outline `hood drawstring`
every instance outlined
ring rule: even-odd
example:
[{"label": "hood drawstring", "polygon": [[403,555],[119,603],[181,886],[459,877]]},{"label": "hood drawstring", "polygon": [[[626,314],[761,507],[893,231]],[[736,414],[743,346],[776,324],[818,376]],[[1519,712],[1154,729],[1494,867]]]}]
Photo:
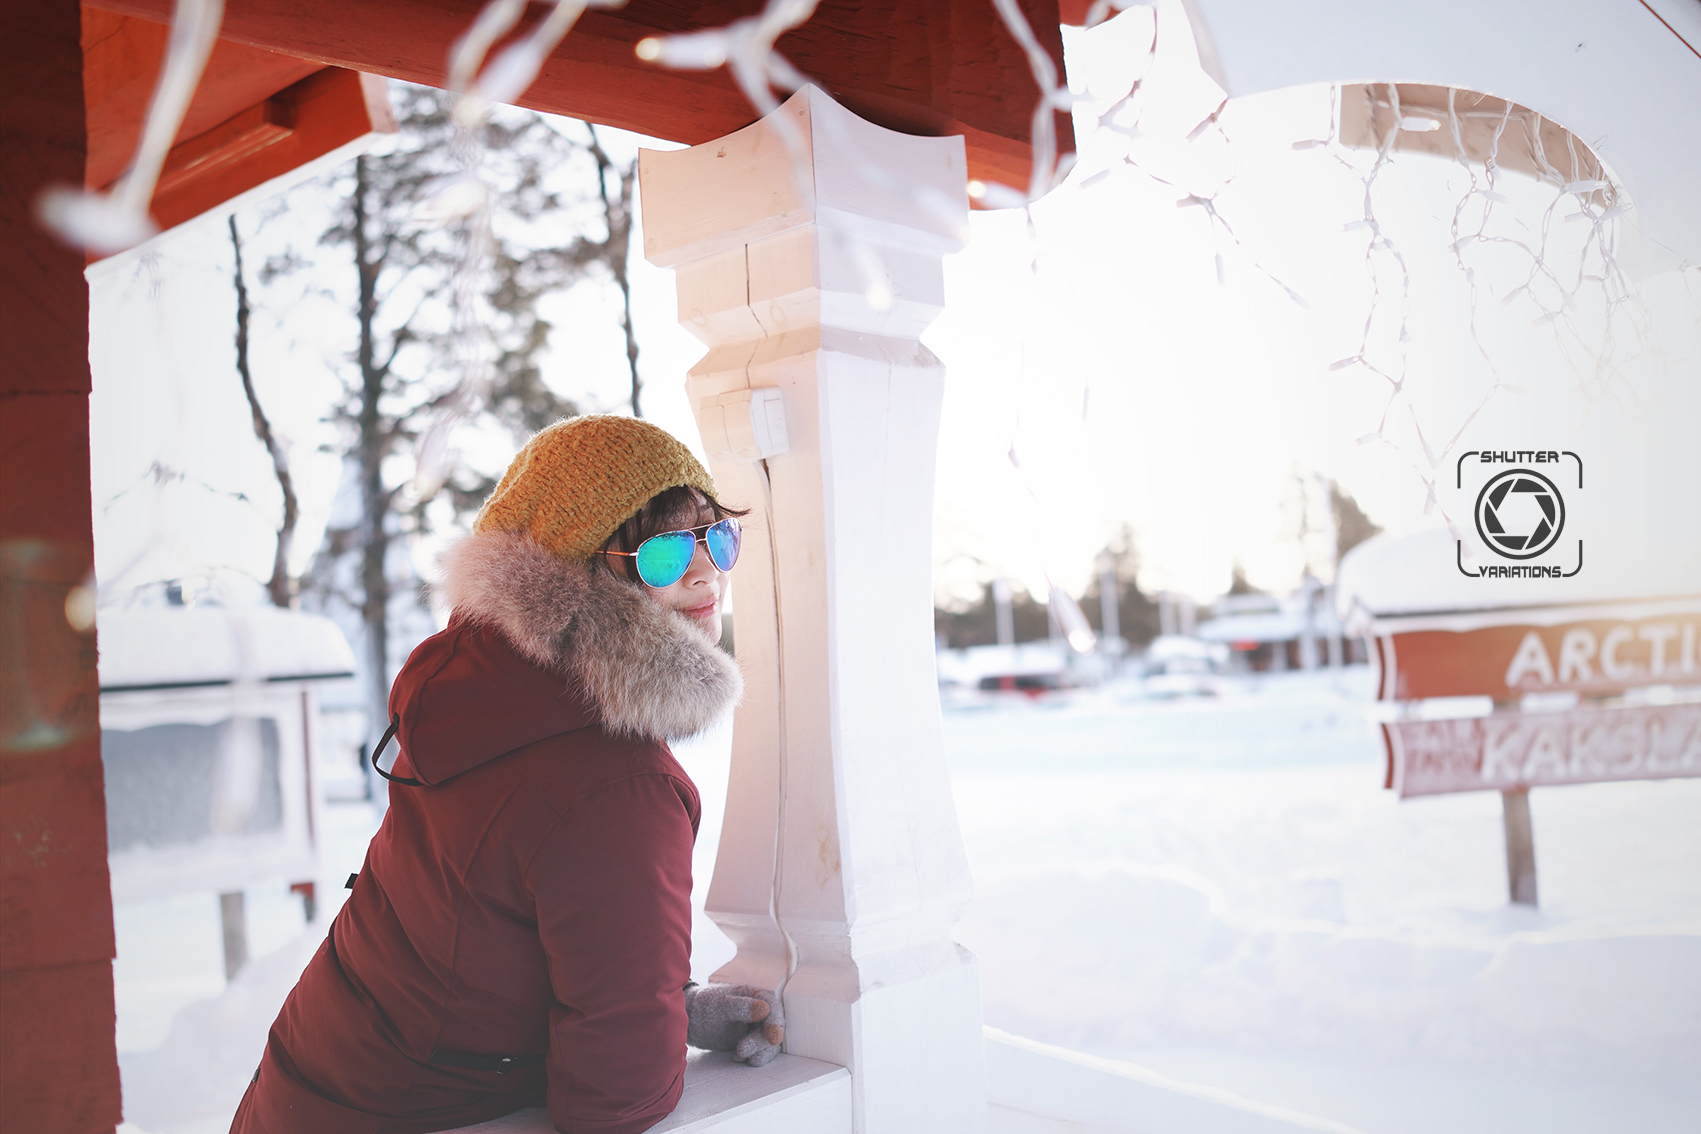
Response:
[{"label": "hood drawstring", "polygon": [[378,757],[398,731],[399,725],[399,714],[393,714],[390,725],[373,751],[371,759],[373,769],[389,782],[415,787],[427,786],[423,781],[413,778],[396,776],[384,770],[378,763]]}]

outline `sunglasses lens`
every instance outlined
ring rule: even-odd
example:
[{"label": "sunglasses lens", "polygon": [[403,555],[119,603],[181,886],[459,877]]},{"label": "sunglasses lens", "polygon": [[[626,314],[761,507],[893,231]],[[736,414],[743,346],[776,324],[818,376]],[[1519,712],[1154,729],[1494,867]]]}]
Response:
[{"label": "sunglasses lens", "polygon": [[695,552],[696,540],[692,533],[685,531],[674,531],[660,534],[642,542],[637,550],[636,563],[639,576],[645,584],[655,588],[663,588],[671,585],[683,577],[688,569]]},{"label": "sunglasses lens", "polygon": [[705,541],[711,559],[720,571],[730,571],[737,561],[741,545],[741,527],[737,519],[729,517],[709,526],[705,533]]}]

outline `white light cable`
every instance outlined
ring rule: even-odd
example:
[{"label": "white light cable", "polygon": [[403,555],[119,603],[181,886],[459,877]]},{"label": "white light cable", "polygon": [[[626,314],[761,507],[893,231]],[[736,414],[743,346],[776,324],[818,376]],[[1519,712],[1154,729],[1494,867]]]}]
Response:
[{"label": "white light cable", "polygon": [[777,758],[778,774],[774,860],[770,901],[770,915],[785,944],[786,950],[786,971],[774,991],[777,1000],[783,998],[784,991],[799,963],[799,951],[795,941],[785,926],[781,903],[786,845],[785,835],[788,806],[788,747],[785,668],[785,639],[780,567],[771,479],[767,459],[759,461],[772,574],[776,637]]},{"label": "white light cable", "polygon": [[65,241],[97,255],[108,255],[134,246],[157,234],[159,230],[148,211],[162,170],[216,40],[222,20],[223,0],[176,0],[164,64],[152,96],[132,163],[107,194],[59,185],[47,189],[36,202],[40,221]]}]

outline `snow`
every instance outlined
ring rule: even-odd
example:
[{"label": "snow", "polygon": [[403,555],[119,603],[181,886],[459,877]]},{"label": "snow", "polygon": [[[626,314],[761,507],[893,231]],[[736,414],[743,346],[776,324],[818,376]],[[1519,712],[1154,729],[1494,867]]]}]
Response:
[{"label": "snow", "polygon": [[[1677,1130],[1701,1110],[1694,1074],[1701,1039],[1701,781],[1635,782],[1537,790],[1532,796],[1541,909],[1508,907],[1498,798],[1488,792],[1400,802],[1382,788],[1382,754],[1365,714],[1369,675],[1360,669],[1221,679],[1221,697],[1154,702],[1132,684],[1031,700],[1017,695],[946,713],[945,734],[959,814],[978,889],[957,936],[979,955],[986,1023],[1016,1035],[1147,1069],[1148,1073],[1374,1133]],[[305,929],[283,885],[249,894],[251,963],[227,990],[220,973],[214,896],[118,907],[119,1050],[130,1134],[223,1132],[257,1060],[271,1019],[343,896],[342,879],[357,867],[377,817],[364,803],[327,807],[319,924]],[[726,782],[728,734],[725,729],[676,751],[700,787],[705,806],[696,864],[699,908],[709,880]],[[731,955],[730,943],[699,915],[692,974],[700,980]]]},{"label": "snow", "polygon": [[1343,678],[1297,673],[1221,683],[1228,693],[1214,702],[1123,703],[1105,693],[947,716],[946,732],[956,796],[978,891],[957,936],[979,956],[988,1025],[1375,1131],[1576,1131],[1678,1128],[1701,1107],[1693,1075],[1701,1038],[1701,782],[1634,782],[1539,790],[1531,797],[1542,908],[1508,906],[1499,799],[1490,792],[1400,802],[1382,788],[1382,754],[1362,712],[1369,676],[1360,669]]},{"label": "snow", "polygon": [[319,615],[261,605],[240,609],[203,605],[192,607],[170,606],[103,609],[97,615],[100,645],[99,671],[102,689],[222,683],[238,680],[287,680],[350,676],[354,670],[354,657],[346,640],[332,621]]}]

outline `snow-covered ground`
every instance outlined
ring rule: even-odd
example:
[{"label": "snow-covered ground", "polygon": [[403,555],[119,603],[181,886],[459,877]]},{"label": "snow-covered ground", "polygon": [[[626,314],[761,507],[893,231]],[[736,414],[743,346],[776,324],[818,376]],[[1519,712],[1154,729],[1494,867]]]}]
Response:
[{"label": "snow-covered ground", "polygon": [[[1367,675],[1350,671],[1226,682],[1219,697],[1153,702],[1131,685],[1037,701],[1006,697],[946,712],[946,743],[977,894],[958,935],[980,958],[986,1021],[1007,1031],[1132,1063],[1381,1134],[1689,1130],[1701,1103],[1701,782],[1629,783],[1548,789],[1532,795],[1542,909],[1508,908],[1498,798],[1489,793],[1399,802],[1381,788],[1381,752],[1363,713]],[[130,1129],[155,1134],[222,1132],[258,1058],[268,1024],[340,901],[377,819],[367,805],[328,808],[320,923],[303,931],[299,902],[278,886],[249,893],[252,964],[224,989],[213,895],[118,907],[118,1038]],[[728,737],[724,730],[678,750],[704,794],[705,820],[697,857],[699,901],[708,884],[725,787]],[[700,918],[693,969],[700,980],[731,953],[724,936]]]},{"label": "snow-covered ground", "polygon": [[1362,712],[1367,674],[1292,674],[1227,685],[1220,699],[1128,704],[1105,692],[946,714],[946,735],[958,806],[978,891],[958,937],[980,956],[986,1022],[1021,1035],[1118,1059],[1377,1132],[1695,1130],[1701,1103],[1701,781],[1640,782],[1547,789],[1532,794],[1541,909],[1508,906],[1499,797],[1491,792],[1400,802],[1382,788],[1381,749]]}]

